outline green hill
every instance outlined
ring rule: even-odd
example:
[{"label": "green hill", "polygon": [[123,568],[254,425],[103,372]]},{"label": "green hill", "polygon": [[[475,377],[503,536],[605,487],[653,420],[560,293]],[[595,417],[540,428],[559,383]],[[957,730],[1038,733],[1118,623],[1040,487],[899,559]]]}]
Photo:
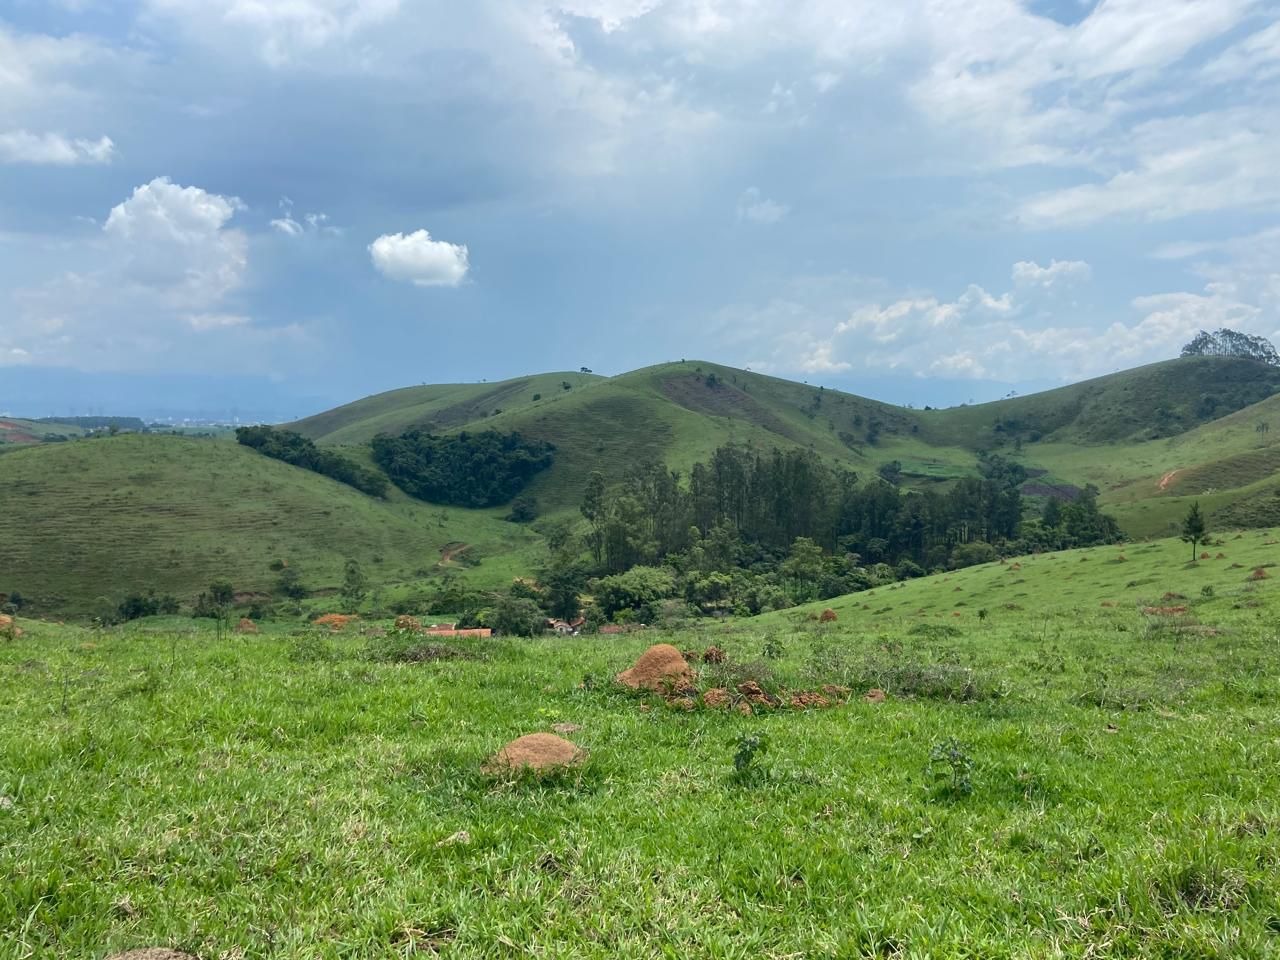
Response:
[{"label": "green hill", "polygon": [[[1165,362],[1026,397],[946,410],[916,410],[701,361],[673,362],[609,378],[582,373],[548,373],[496,383],[412,387],[370,397],[292,424],[293,428],[371,466],[367,440],[420,425],[438,432],[485,429],[514,430],[556,446],[555,463],[529,487],[545,518],[576,519],[583,485],[593,469],[616,481],[643,460],[658,460],[681,472],[727,442],[809,449],[868,478],[895,460],[908,486],[945,485],[977,471],[980,451],[999,452],[1029,469],[1031,496],[1092,484],[1131,536],[1166,536],[1194,498],[1201,502],[1213,527],[1280,524],[1280,448],[1260,426],[1280,420],[1280,371],[1249,361],[1203,358]],[[10,445],[0,464],[0,592],[17,589],[49,610],[80,614],[99,612],[106,601],[149,588],[188,598],[221,577],[247,593],[271,589],[276,559],[296,563],[311,587],[335,589],[346,557],[358,559],[376,584],[392,587],[441,572],[442,551],[482,561],[460,572],[480,583],[498,585],[531,571],[546,552],[539,530],[505,522],[505,508],[471,511],[419,503],[395,491],[385,502],[222,440],[132,435],[55,444]]]},{"label": "green hill", "polygon": [[531,563],[537,539],[524,528],[499,520],[497,511],[464,511],[425,505],[400,496],[382,502],[318,475],[263,457],[230,441],[161,436],[125,435],[14,451],[0,458],[0,592],[20,591],[36,609],[74,615],[97,615],[127,594],[152,590],[188,599],[218,579],[230,580],[241,593],[269,592],[278,577],[272,562],[284,561],[297,568],[306,584],[315,590],[336,589],[347,557],[359,560],[375,583],[385,584],[432,575],[461,543],[475,555],[493,557],[487,567],[500,583]]}]

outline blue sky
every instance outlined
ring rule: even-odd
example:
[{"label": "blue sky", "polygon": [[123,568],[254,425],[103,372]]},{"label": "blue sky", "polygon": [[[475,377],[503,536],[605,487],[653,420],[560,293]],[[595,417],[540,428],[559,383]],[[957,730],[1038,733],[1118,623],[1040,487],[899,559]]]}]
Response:
[{"label": "blue sky", "polygon": [[499,378],[586,365],[604,374],[694,356],[917,405],[989,399],[1172,356],[1198,329],[1225,326],[1275,338],[1280,322],[1280,6],[1267,0],[910,0],[469,0],[0,0],[0,410],[40,404],[93,405],[229,398],[243,410],[297,411],[410,383]]}]

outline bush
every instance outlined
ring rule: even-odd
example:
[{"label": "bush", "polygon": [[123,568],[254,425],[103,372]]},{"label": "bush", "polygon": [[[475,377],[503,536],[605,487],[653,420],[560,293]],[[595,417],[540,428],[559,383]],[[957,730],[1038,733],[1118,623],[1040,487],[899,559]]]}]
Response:
[{"label": "bush", "polygon": [[539,606],[528,598],[507,596],[498,601],[491,613],[490,624],[495,631],[502,635],[531,637],[542,632],[545,628],[545,618]]}]

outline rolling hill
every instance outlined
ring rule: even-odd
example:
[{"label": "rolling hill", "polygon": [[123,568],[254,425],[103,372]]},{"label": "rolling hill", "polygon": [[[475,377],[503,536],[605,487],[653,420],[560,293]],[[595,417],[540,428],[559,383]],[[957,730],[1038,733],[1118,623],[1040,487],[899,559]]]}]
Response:
[{"label": "rolling hill", "polygon": [[[913,409],[701,361],[664,364],[608,378],[585,373],[548,373],[495,383],[409,387],[358,401],[291,424],[292,429],[369,464],[368,439],[418,426],[441,432],[488,429],[515,431],[556,445],[555,463],[529,487],[545,518],[576,518],[583,484],[594,469],[617,481],[636,463],[654,459],[682,471],[726,442],[807,449],[871,478],[884,463],[899,462],[907,486],[945,485],[977,470],[979,452],[994,451],[1020,462],[1033,476],[1026,493],[1040,495],[1095,484],[1104,505],[1133,537],[1166,535],[1193,498],[1201,501],[1214,527],[1280,523],[1280,447],[1262,425],[1280,421],[1280,371],[1251,361],[1200,357],[1156,364],[1034,395],[944,410]],[[382,502],[319,476],[260,456],[225,439],[124,435],[65,443],[13,446],[0,459],[0,592],[17,589],[47,610],[88,615],[128,593],[151,589],[189,599],[217,578],[229,579],[244,592],[268,591],[276,578],[272,561],[297,563],[311,587],[334,589],[348,556],[360,560],[375,583],[393,588],[451,568],[458,551],[481,563],[458,571],[483,584],[499,585],[533,569],[546,551],[538,529],[505,522],[505,508],[471,511],[419,503],[396,491]]]}]

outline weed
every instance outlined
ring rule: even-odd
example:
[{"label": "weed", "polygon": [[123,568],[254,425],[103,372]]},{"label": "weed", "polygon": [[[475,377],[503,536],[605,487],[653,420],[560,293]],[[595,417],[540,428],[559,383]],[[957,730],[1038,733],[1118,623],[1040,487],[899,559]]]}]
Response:
[{"label": "weed", "polygon": [[744,782],[760,777],[762,770],[757,765],[757,759],[768,751],[769,744],[767,735],[761,734],[744,734],[729,742],[736,749],[733,756],[734,778],[740,782]]},{"label": "weed", "polygon": [[974,762],[969,753],[969,747],[954,738],[935,743],[930,752],[925,772],[927,778],[942,792],[955,797],[969,796],[973,791],[972,777]]},{"label": "weed", "polygon": [[785,654],[785,647],[779,638],[775,635],[771,634],[765,638],[762,653],[763,658],[767,660],[780,660]]}]

